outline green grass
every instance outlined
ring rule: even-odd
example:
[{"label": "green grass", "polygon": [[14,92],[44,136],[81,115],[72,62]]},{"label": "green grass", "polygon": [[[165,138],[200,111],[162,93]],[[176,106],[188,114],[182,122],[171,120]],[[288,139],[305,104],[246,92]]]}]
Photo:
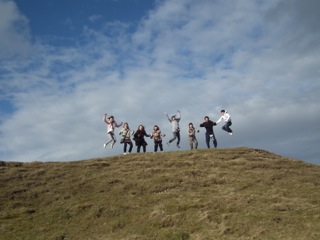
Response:
[{"label": "green grass", "polygon": [[235,148],[156,153],[136,154],[71,162],[40,163],[42,162],[24,163],[0,162],[0,239],[51,239],[55,240],[72,239],[136,239],[164,239],[175,240],[194,239],[198,240],[223,239],[320,239],[320,167],[300,161],[279,156],[263,150],[244,148]]}]

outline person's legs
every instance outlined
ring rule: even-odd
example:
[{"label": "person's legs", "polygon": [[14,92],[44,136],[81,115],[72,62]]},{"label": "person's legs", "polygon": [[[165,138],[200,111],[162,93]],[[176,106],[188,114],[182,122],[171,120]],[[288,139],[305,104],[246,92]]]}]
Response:
[{"label": "person's legs", "polygon": [[126,153],[127,149],[127,143],[125,141],[124,146],[124,153]]},{"label": "person's legs", "polygon": [[137,145],[137,153],[141,153],[140,152],[141,145],[139,145],[141,144]]},{"label": "person's legs", "polygon": [[159,142],[159,146],[161,153],[163,150],[163,148],[162,141]]},{"label": "person's legs", "polygon": [[232,133],[232,129],[231,131],[230,127],[232,124],[232,122],[227,122],[222,128],[223,130],[229,132],[227,133]]},{"label": "person's legs", "polygon": [[173,142],[177,137],[177,133],[175,132],[173,132],[173,138],[169,140],[169,143]]},{"label": "person's legs", "polygon": [[213,143],[215,148],[217,147],[217,141],[215,137],[214,133],[212,134],[211,135],[213,139]]},{"label": "person's legs", "polygon": [[109,141],[104,144],[104,148],[105,147],[109,144],[112,143],[111,148],[112,148],[116,140],[115,141],[115,137],[113,133],[111,132],[110,131],[107,135],[109,139]]},{"label": "person's legs", "polygon": [[158,148],[158,142],[156,140],[154,143],[154,152],[157,152]]},{"label": "person's legs", "polygon": [[146,150],[146,144],[143,144],[143,151],[145,154]]},{"label": "person's legs", "polygon": [[207,148],[210,148],[210,134],[208,133],[205,134],[206,140]]},{"label": "person's legs", "polygon": [[189,143],[191,151],[193,148],[193,139],[191,138],[189,138]]},{"label": "person's legs", "polygon": [[179,144],[180,142],[180,132],[176,132],[177,140],[177,147],[180,148]]},{"label": "person's legs", "polygon": [[196,150],[198,147],[198,142],[196,138],[194,138],[195,148]]},{"label": "person's legs", "polygon": [[129,153],[131,153],[132,152],[133,144],[134,143],[130,142],[128,143],[130,147],[129,148]]}]

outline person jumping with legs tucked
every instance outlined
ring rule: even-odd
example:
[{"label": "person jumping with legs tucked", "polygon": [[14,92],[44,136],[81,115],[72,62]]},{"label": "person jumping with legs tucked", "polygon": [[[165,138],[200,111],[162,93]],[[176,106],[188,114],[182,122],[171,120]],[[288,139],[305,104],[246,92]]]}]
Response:
[{"label": "person jumping with legs tucked", "polygon": [[225,124],[224,125],[222,128],[224,131],[228,132],[229,135],[232,135],[233,133],[232,129],[230,127],[232,124],[232,122],[230,114],[228,114],[228,111],[222,110],[221,111],[221,117],[216,122],[216,124],[220,123],[223,120]]}]

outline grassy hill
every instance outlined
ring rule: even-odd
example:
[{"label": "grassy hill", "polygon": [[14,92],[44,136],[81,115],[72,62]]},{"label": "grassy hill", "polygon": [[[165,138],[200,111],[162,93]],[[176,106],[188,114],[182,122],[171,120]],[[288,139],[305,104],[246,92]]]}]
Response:
[{"label": "grassy hill", "polygon": [[246,148],[235,148],[156,153],[136,154],[71,162],[40,163],[42,162],[24,163],[0,162],[0,239],[51,239],[55,240],[72,239],[113,239],[147,240],[154,239],[195,239],[199,240],[224,239],[320,239],[320,167],[280,156],[262,150]]}]

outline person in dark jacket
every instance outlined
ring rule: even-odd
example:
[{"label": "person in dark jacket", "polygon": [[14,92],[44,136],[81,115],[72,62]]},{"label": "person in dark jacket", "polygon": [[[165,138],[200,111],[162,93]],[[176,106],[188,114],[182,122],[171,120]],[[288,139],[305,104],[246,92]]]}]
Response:
[{"label": "person in dark jacket", "polygon": [[145,129],[143,125],[139,125],[138,130],[135,132],[134,137],[135,143],[137,147],[137,153],[140,153],[141,146],[143,149],[144,154],[146,151],[147,142],[145,141],[144,137],[150,137],[150,135],[146,133]]},{"label": "person in dark jacket", "polygon": [[214,139],[213,140],[213,142],[215,149],[217,146],[217,141],[214,134],[213,126],[217,125],[216,123],[210,120],[208,116],[205,116],[204,120],[205,120],[204,122],[200,124],[200,127],[204,127],[206,129],[206,133],[205,134],[207,147],[210,148],[210,138]]}]

